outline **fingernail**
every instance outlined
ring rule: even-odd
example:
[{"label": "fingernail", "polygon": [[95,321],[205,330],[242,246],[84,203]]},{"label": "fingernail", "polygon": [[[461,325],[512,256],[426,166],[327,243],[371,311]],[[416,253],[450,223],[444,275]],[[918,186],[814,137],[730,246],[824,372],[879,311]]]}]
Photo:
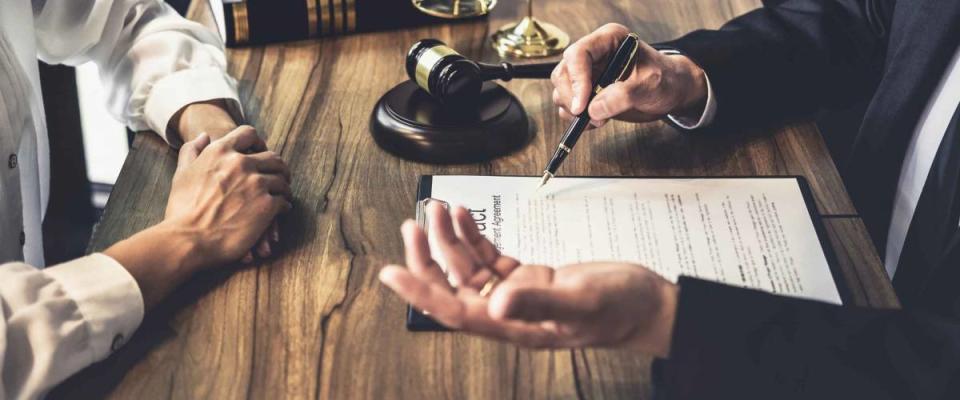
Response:
[{"label": "fingernail", "polygon": [[579,111],[581,107],[581,102],[579,96],[575,95],[572,97],[571,104],[571,108],[572,108],[571,112],[576,113],[578,109]]}]

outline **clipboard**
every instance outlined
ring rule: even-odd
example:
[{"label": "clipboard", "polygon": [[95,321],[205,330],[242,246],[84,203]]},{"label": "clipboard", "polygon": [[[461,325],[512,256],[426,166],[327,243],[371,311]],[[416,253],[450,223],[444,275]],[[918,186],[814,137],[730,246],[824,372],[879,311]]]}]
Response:
[{"label": "clipboard", "polygon": [[[846,281],[838,264],[836,255],[827,235],[827,231],[823,222],[823,217],[816,208],[816,203],[808,182],[805,177],[797,175],[772,175],[768,176],[647,176],[625,177],[601,176],[581,176],[585,178],[648,179],[786,179],[794,179],[798,185],[822,250],[829,266],[831,274],[842,302],[847,305],[852,299]],[[408,305],[406,313],[406,327],[409,331],[422,332],[448,331],[450,330],[437,322],[428,315]],[[433,175],[422,175],[418,181],[416,211],[416,221],[422,227],[426,226],[425,206],[431,201],[440,201],[431,197],[432,189]]]}]

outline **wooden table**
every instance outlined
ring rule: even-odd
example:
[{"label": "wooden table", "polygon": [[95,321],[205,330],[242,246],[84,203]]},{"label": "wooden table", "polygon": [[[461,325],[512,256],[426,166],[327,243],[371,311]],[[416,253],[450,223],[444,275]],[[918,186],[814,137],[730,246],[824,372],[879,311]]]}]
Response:
[{"label": "wooden table", "polygon": [[[377,281],[380,266],[402,259],[399,223],[412,216],[418,175],[440,173],[538,175],[564,127],[551,101],[551,85],[542,81],[514,81],[505,85],[521,99],[538,131],[532,143],[520,152],[489,163],[437,167],[404,161],[380,151],[368,132],[368,117],[378,97],[405,77],[402,66],[406,49],[419,38],[438,37],[471,58],[495,60],[487,39],[492,30],[518,17],[523,7],[517,2],[502,2],[487,21],[230,50],[230,70],[238,79],[248,119],[292,167],[296,208],[281,226],[286,245],[278,257],[251,268],[195,279],[142,326],[137,336],[121,351],[61,386],[53,396],[75,398],[106,395],[127,399],[182,398],[384,398],[427,399],[649,398],[649,356],[629,352],[604,350],[532,351],[454,333],[408,333],[404,328],[404,303]],[[563,170],[568,175],[804,175],[810,182],[854,304],[896,308],[897,300],[820,135],[812,124],[794,125],[777,131],[708,136],[682,134],[660,123],[641,125],[615,123],[585,136]],[[701,27],[715,28],[728,19],[759,6],[758,0],[623,0],[598,2],[554,0],[536,4],[538,16],[563,27],[576,39],[608,21],[632,26],[646,41],[664,40]],[[176,157],[154,134],[138,134],[90,248],[96,251],[161,220]],[[208,10],[195,4],[191,16],[207,22]]]}]

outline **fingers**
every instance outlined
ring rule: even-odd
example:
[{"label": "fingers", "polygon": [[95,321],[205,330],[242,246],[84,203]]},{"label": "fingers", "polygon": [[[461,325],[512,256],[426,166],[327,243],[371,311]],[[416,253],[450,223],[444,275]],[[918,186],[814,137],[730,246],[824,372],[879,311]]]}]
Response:
[{"label": "fingers", "polygon": [[427,209],[428,214],[430,243],[438,248],[440,254],[444,260],[443,264],[447,269],[453,284],[457,286],[466,284],[477,268],[478,264],[474,257],[455,234],[450,214],[439,203],[430,203]]},{"label": "fingers", "polygon": [[444,286],[449,292],[450,288],[445,275],[438,264],[432,258],[426,235],[420,227],[412,220],[407,220],[401,227],[401,231],[404,243],[405,251],[406,263],[412,273],[417,277],[423,281]]},{"label": "fingers", "polygon": [[630,85],[625,82],[617,82],[606,87],[598,93],[589,106],[588,114],[590,115],[592,121],[603,121],[630,110],[634,109],[633,97]]},{"label": "fingers", "polygon": [[288,181],[283,176],[274,174],[268,174],[256,173],[249,176],[253,181],[254,186],[260,191],[271,195],[282,196],[288,199],[292,199],[292,192]]},{"label": "fingers", "polygon": [[458,329],[465,332],[507,342],[526,347],[537,348],[554,348],[562,344],[555,330],[548,330],[538,323],[530,323],[514,320],[496,320],[491,318],[488,311],[489,303],[486,299],[474,294],[459,292],[457,297],[464,303],[465,307]]},{"label": "fingers", "polygon": [[[520,263],[514,258],[502,255],[500,251],[484,236],[480,232],[469,211],[462,207],[456,207],[453,211],[453,217],[455,230],[462,243],[472,251],[476,258],[478,265],[487,267],[496,273],[499,277],[505,277],[511,274],[517,267]],[[480,285],[484,284],[488,278],[479,280]],[[471,281],[478,280],[473,278]]]},{"label": "fingers", "polygon": [[265,258],[269,257],[272,253],[272,249],[269,240],[265,234],[259,241],[256,248],[257,254],[260,258]]},{"label": "fingers", "polygon": [[279,174],[285,177],[289,182],[290,178],[290,174],[288,166],[278,154],[272,151],[266,151],[252,154],[246,156],[254,160],[258,172],[272,174]]},{"label": "fingers", "polygon": [[490,316],[495,319],[508,319],[525,321],[529,322],[582,320],[590,316],[590,311],[593,309],[589,293],[581,293],[571,289],[546,286],[517,287],[505,282],[492,295],[490,301]]},{"label": "fingers", "polygon": [[459,205],[450,212],[454,223],[454,230],[456,235],[460,240],[471,252],[476,258],[476,263],[487,264],[493,263],[500,254],[494,245],[481,234],[477,225],[469,211]]},{"label": "fingers", "polygon": [[280,239],[279,226],[278,222],[275,220],[272,224],[270,229],[271,233],[271,240],[275,243],[279,243]]},{"label": "fingers", "polygon": [[381,281],[417,309],[427,312],[440,323],[451,328],[457,329],[461,327],[464,313],[464,304],[451,292],[441,285],[436,283],[430,283],[415,276],[411,271],[401,267],[391,265],[383,268],[378,276]]},{"label": "fingers", "polygon": [[592,89],[594,77],[593,70],[594,64],[604,62],[616,48],[620,42],[630,31],[625,27],[617,24],[607,24],[573,44],[564,52],[563,63],[570,81],[570,92],[571,98],[568,110],[571,114],[578,115],[584,111]]},{"label": "fingers", "polygon": [[438,322],[448,327],[472,334],[505,341],[528,347],[554,347],[558,342],[555,333],[547,331],[536,325],[515,321],[495,321],[488,316],[486,300],[474,294],[460,292],[456,295],[437,284],[429,283],[419,279],[408,270],[400,266],[388,265],[381,270],[378,279],[415,308],[426,312]]},{"label": "fingers", "polygon": [[[278,215],[290,211],[293,207],[292,203],[285,197],[277,195],[268,195],[269,199],[269,213],[270,220],[274,219]],[[264,228],[268,225],[264,224],[262,225]]]},{"label": "fingers", "polygon": [[571,100],[573,96],[572,87],[572,82],[567,71],[567,64],[565,61],[561,61],[551,75],[551,81],[554,86],[553,97],[554,103],[562,110],[568,113],[571,113]]},{"label": "fingers", "polygon": [[[572,121],[575,117],[562,108],[560,108],[558,112],[561,119],[568,122]],[[591,120],[586,129],[589,130],[601,127],[606,124],[607,120],[595,121]]]},{"label": "fingers", "polygon": [[595,56],[588,51],[582,48],[570,53],[570,57],[564,60],[568,60],[566,69],[570,84],[568,93],[570,97],[569,105],[568,109],[571,114],[578,115],[584,111],[586,101],[589,97],[593,80],[592,71],[592,65],[595,61]]},{"label": "fingers", "polygon": [[225,148],[234,150],[243,153],[254,153],[266,150],[266,144],[257,134],[255,128],[245,125],[237,128],[232,131],[218,141]]},{"label": "fingers", "polygon": [[192,140],[186,143],[180,148],[178,158],[178,167],[185,167],[194,161],[199,155],[210,143],[210,137],[204,133]]}]

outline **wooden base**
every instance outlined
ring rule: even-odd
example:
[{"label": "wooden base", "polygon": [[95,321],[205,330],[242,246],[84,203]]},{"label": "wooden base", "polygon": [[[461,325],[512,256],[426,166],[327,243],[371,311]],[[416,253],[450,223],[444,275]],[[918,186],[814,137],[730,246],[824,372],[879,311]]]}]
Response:
[{"label": "wooden base", "polygon": [[422,90],[413,82],[407,80],[387,92],[378,102],[372,113],[370,125],[371,132],[377,144],[389,153],[408,160],[441,164],[470,163],[488,161],[520,149],[533,137],[523,105],[514,96],[501,86],[490,82],[485,83],[476,101],[465,105],[452,106],[443,104]]}]

